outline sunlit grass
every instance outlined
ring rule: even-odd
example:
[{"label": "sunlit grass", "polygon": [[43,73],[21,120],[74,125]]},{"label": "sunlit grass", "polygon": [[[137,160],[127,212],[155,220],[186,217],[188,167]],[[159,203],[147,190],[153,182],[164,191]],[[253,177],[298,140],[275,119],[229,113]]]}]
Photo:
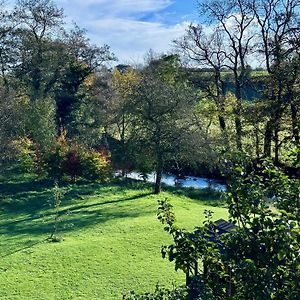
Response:
[{"label": "sunlit grass", "polygon": [[[60,225],[60,233],[64,239],[61,243],[51,243],[45,240],[51,232],[53,223],[52,211],[49,207],[49,200],[53,199],[53,183],[46,181],[32,181],[32,177],[0,183],[1,194],[0,231],[0,299],[121,299],[123,292],[132,289],[139,291],[152,290],[157,282],[170,287],[173,283],[184,284],[184,273],[175,272],[173,264],[161,258],[161,245],[170,243],[171,239],[164,231],[156,216],[158,199],[168,198],[174,206],[179,225],[189,229],[202,224],[204,208],[215,211],[215,219],[227,217],[226,209],[220,206],[216,196],[209,197],[209,191],[197,192],[190,190],[169,189],[158,196],[151,194],[151,186],[147,184],[128,182],[120,182],[108,184],[90,183],[67,184],[60,186],[65,194],[62,200],[61,212],[63,221]],[[185,195],[191,195],[192,199]]]}]

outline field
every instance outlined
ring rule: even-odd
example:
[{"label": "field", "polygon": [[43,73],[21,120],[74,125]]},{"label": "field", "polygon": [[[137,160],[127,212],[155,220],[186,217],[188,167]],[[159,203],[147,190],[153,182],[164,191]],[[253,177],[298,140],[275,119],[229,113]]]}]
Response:
[{"label": "field", "polygon": [[64,238],[61,242],[52,242],[46,241],[52,230],[54,219],[53,210],[50,205],[53,201],[53,183],[29,177],[11,177],[4,174],[0,179],[0,299],[99,299],[104,300],[121,299],[123,292],[133,289],[139,291],[151,291],[157,283],[170,287],[174,284],[184,284],[184,273],[174,271],[173,264],[161,258],[160,250],[162,245],[171,243],[171,239],[164,231],[156,216],[158,199],[168,198],[173,205],[179,225],[188,229],[202,224],[204,208],[215,211],[214,218],[226,218],[227,212],[218,199],[211,191],[204,191],[169,189],[158,196],[151,194],[151,185],[129,181],[121,181],[107,184],[80,182],[73,184],[65,184],[60,187],[64,194],[60,208],[59,234]]}]

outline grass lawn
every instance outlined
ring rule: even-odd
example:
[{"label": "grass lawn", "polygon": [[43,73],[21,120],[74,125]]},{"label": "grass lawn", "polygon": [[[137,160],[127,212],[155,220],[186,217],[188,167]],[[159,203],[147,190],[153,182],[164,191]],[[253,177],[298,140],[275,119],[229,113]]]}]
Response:
[{"label": "grass lawn", "polygon": [[204,208],[215,211],[214,218],[226,218],[228,212],[219,205],[219,201],[207,191],[183,190],[170,189],[158,196],[151,194],[151,185],[127,181],[107,184],[91,183],[66,184],[61,187],[65,194],[62,200],[61,210],[69,213],[63,217],[60,232],[64,239],[62,242],[56,243],[45,241],[50,234],[53,223],[53,215],[48,203],[53,200],[53,184],[46,181],[36,181],[29,177],[10,180],[4,174],[0,179],[0,299],[99,299],[104,300],[121,299],[123,292],[133,289],[139,291],[152,291],[157,283],[170,287],[174,284],[184,284],[184,273],[174,271],[174,265],[161,257],[160,249],[163,244],[168,244],[172,241],[156,218],[158,199],[168,198],[174,206],[179,226],[189,229],[202,224]]}]

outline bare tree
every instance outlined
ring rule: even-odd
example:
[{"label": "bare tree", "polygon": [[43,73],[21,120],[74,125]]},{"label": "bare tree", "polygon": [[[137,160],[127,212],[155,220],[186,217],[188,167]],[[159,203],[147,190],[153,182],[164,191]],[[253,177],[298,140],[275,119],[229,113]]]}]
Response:
[{"label": "bare tree", "polygon": [[187,30],[185,36],[178,40],[174,41],[177,46],[197,67],[208,68],[210,69],[213,79],[213,86],[211,83],[211,78],[209,77],[208,83],[200,85],[202,89],[204,89],[209,97],[214,100],[218,114],[219,126],[225,138],[225,143],[228,150],[229,148],[229,144],[226,124],[225,109],[225,86],[221,74],[222,70],[225,66],[226,58],[223,36],[218,27],[211,33],[205,33],[205,28],[199,25],[195,25],[191,24]]},{"label": "bare tree", "polygon": [[300,22],[299,16],[300,0],[253,0],[251,3],[251,8],[255,16],[255,20],[256,24],[259,29],[259,39],[260,43],[257,50],[261,53],[261,57],[265,64],[269,80],[267,92],[264,97],[269,101],[268,118],[265,130],[264,152],[265,156],[271,156],[272,139],[274,142],[274,159],[277,164],[279,161],[279,151],[282,144],[279,136],[282,118],[286,109],[290,108],[290,114],[292,121],[294,142],[299,146],[299,131],[297,121],[298,116],[299,96],[297,93],[299,82],[300,60],[299,46],[300,30],[299,26]]},{"label": "bare tree", "polygon": [[[199,3],[200,11],[207,19],[202,27],[191,25],[183,38],[176,42],[192,61],[196,62],[200,67],[209,66],[215,73],[214,85],[215,93],[210,94],[219,105],[218,107],[220,128],[226,128],[222,125],[222,94],[222,68],[229,69],[233,73],[236,104],[234,111],[236,138],[236,145],[239,150],[243,150],[243,100],[246,88],[250,85],[249,70],[248,66],[252,60],[259,62],[266,68],[267,75],[261,78],[261,83],[264,87],[261,94],[264,104],[264,117],[266,121],[264,133],[264,155],[270,157],[274,153],[274,162],[279,162],[280,149],[291,136],[295,144],[299,146],[299,71],[300,67],[299,42],[300,23],[299,18],[299,0],[233,0],[224,2],[219,0],[209,0]],[[281,134],[283,127],[283,117],[288,115],[292,128],[292,134],[287,137]]]},{"label": "bare tree", "polygon": [[208,16],[211,24],[213,24],[223,32],[225,41],[224,46],[224,54],[226,58],[226,67],[233,71],[235,87],[235,94],[237,102],[235,110],[236,145],[239,150],[242,150],[242,111],[243,89],[247,81],[247,59],[252,52],[253,41],[255,36],[251,29],[254,21],[254,16],[248,4],[248,0],[233,0],[231,1],[209,0],[200,5],[201,11]]}]

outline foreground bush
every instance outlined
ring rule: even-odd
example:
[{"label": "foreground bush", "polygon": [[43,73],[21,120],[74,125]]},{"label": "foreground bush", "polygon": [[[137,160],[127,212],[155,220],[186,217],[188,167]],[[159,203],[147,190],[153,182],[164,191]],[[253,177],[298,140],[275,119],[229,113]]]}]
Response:
[{"label": "foreground bush", "polygon": [[172,290],[167,289],[158,285],[157,285],[154,292],[152,293],[148,292],[143,294],[138,294],[133,291],[128,292],[127,294],[123,295],[123,300],[182,300],[186,299],[188,293],[186,288],[176,288]]},{"label": "foreground bush", "polygon": [[243,167],[237,166],[232,172],[226,199],[229,215],[233,230],[226,233],[219,230],[212,221],[212,211],[205,211],[206,219],[203,226],[195,228],[194,232],[189,232],[176,226],[172,205],[166,200],[160,200],[158,218],[164,226],[164,230],[172,236],[173,244],[162,247],[162,255],[175,263],[175,270],[181,269],[186,275],[186,283],[185,294],[177,298],[168,297],[168,291],[162,290],[156,290],[154,294],[137,295],[131,292],[131,298],[124,299],[153,299],[218,300],[263,300],[267,299],[286,300],[298,300],[300,293],[300,246],[299,209],[300,179],[290,179],[269,163],[264,161],[257,170],[248,172]]}]

